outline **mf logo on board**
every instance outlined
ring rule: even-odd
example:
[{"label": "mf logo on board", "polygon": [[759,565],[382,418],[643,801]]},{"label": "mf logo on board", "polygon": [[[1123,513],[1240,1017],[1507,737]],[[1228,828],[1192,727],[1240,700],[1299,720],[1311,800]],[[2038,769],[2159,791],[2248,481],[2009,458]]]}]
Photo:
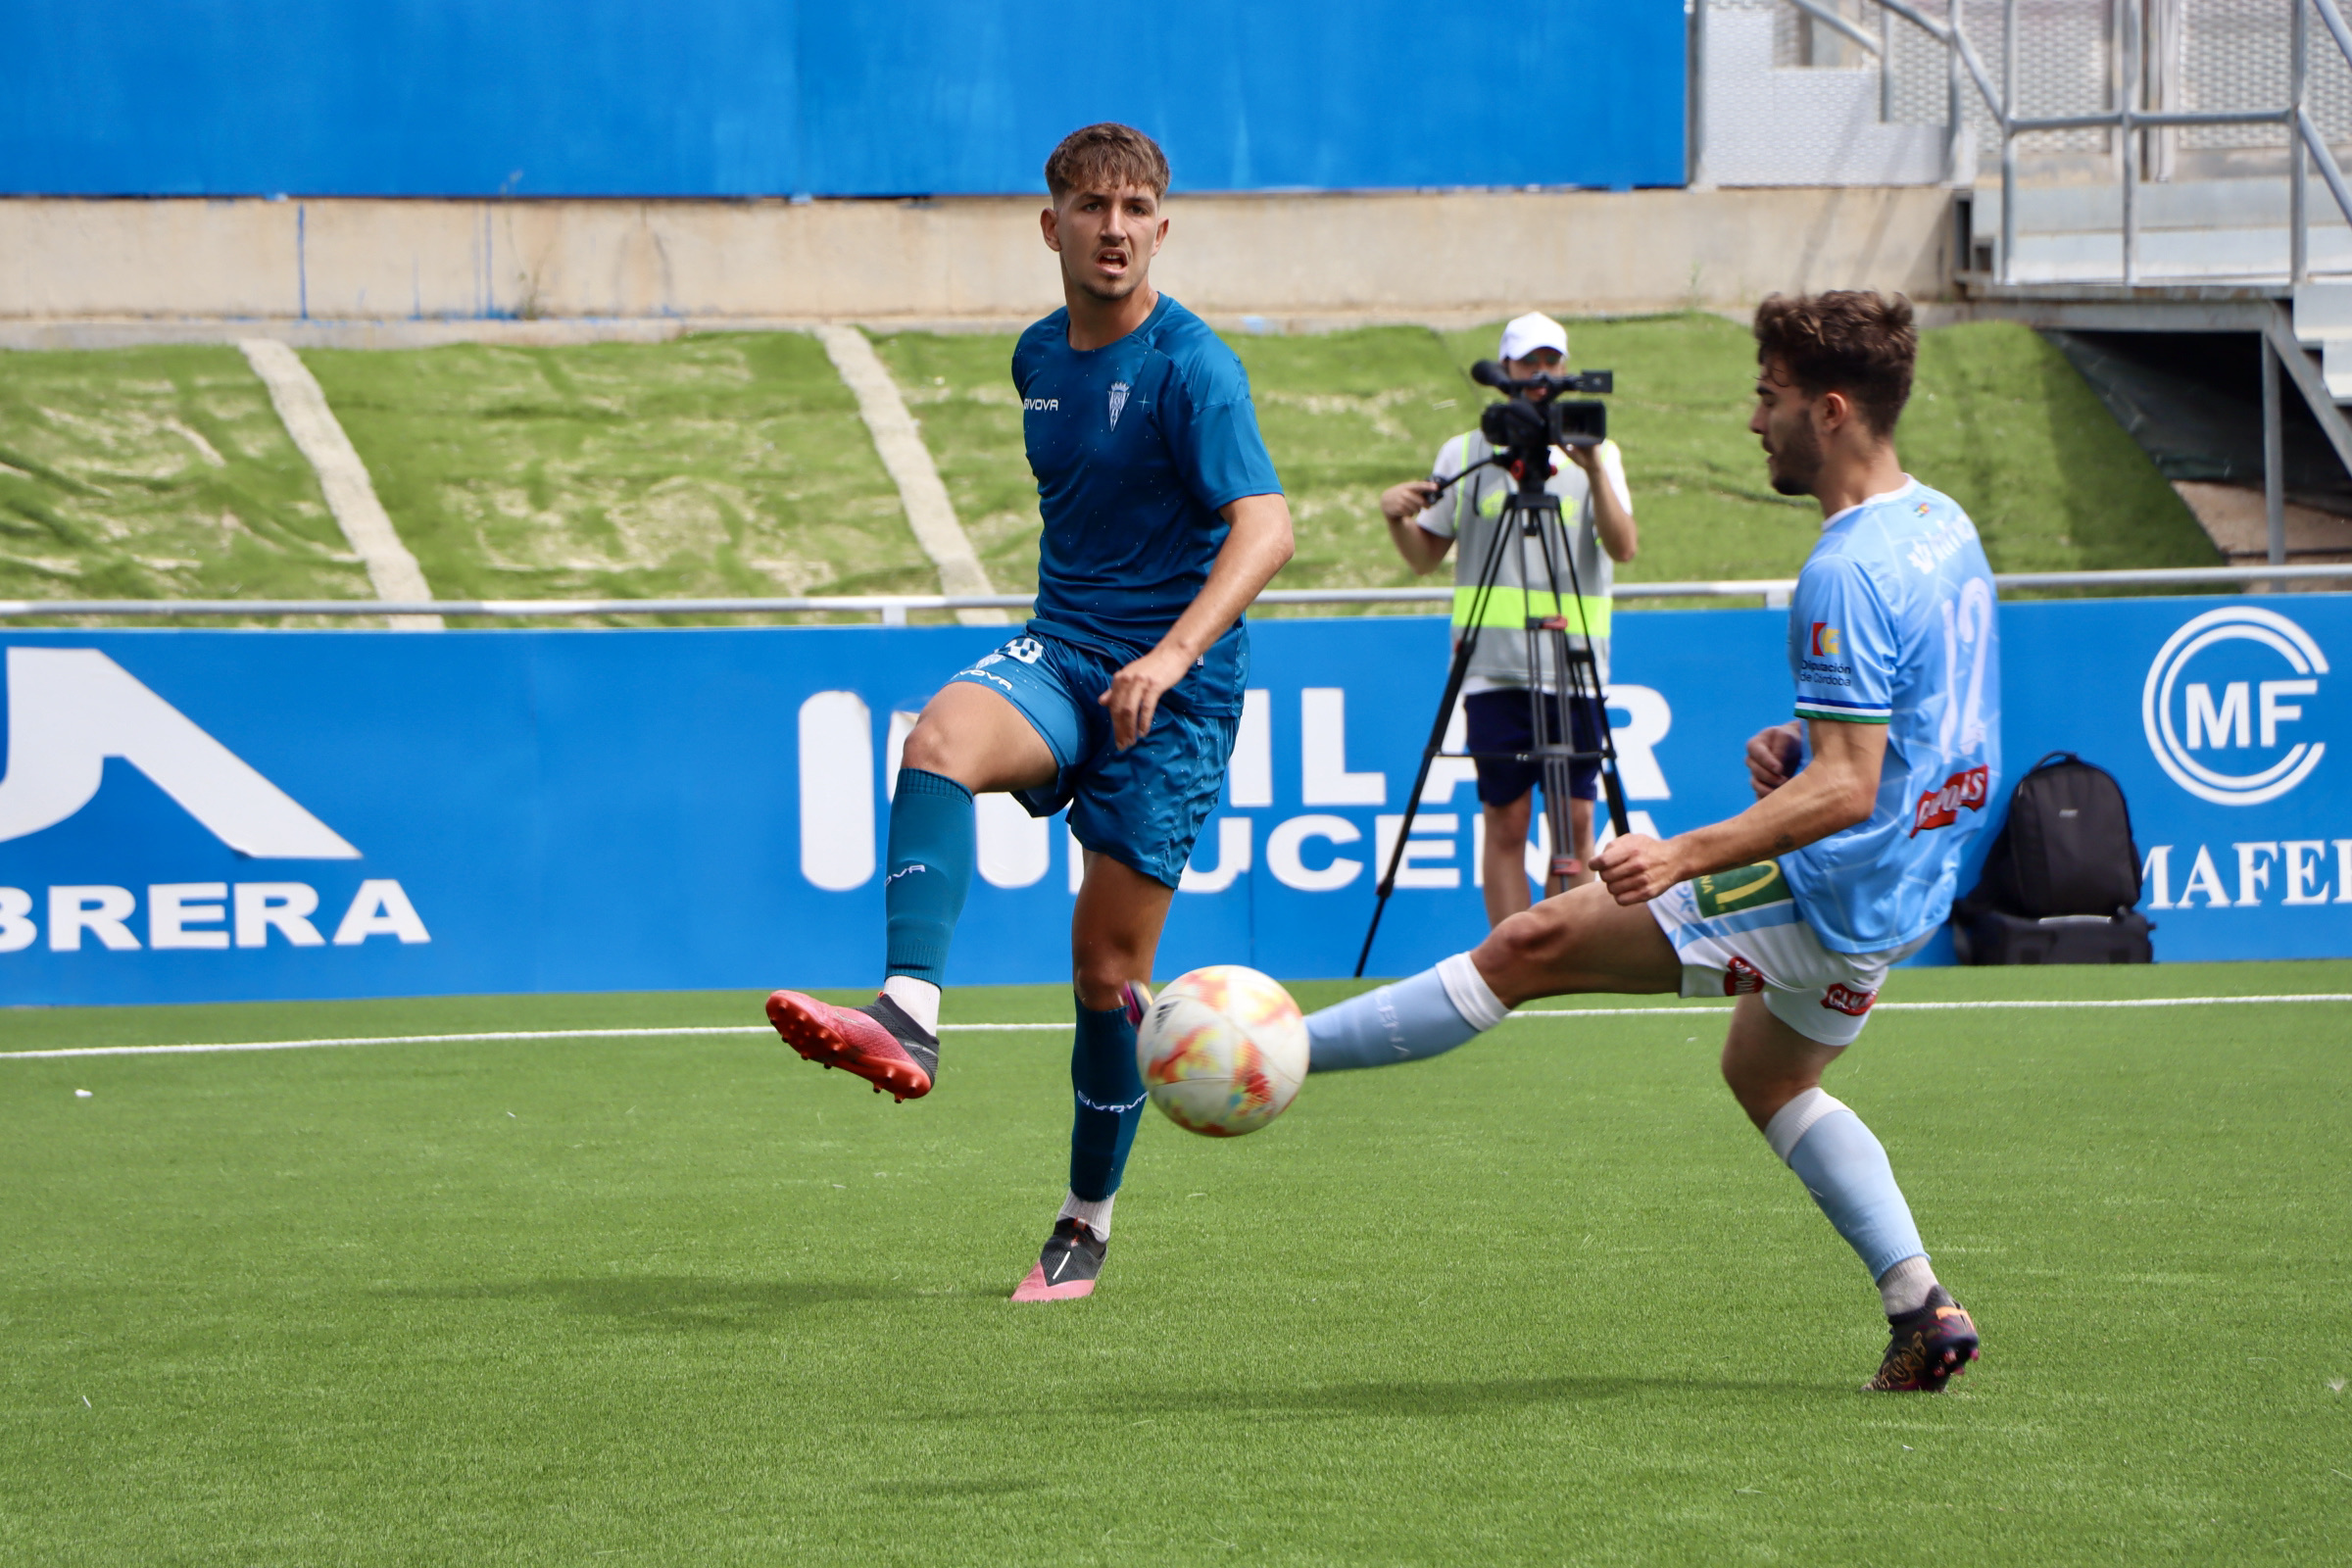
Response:
[{"label": "mf logo on board", "polygon": [[[0,777],[0,843],[25,838],[74,817],[98,795],[109,759],[128,761],[226,847],[251,859],[357,860],[363,852],[100,650],[16,646],[7,650],[8,749],[6,774]],[[141,896],[131,887],[95,883],[51,884],[45,913],[51,951],[82,952],[85,936],[103,950],[258,948],[272,943],[308,948],[329,943],[311,920],[319,904],[317,889],[299,881],[157,882],[146,885],[145,941],[135,931]],[[333,945],[355,946],[377,934],[406,944],[430,942],[429,934],[398,881],[365,879],[333,932]],[[32,894],[24,889],[0,886],[0,954],[27,949],[39,936]]]},{"label": "mf logo on board", "polygon": [[2320,695],[2328,664],[2315,638],[2285,614],[2240,604],[2194,615],[2169,638],[2152,661],[2143,685],[2142,717],[2148,745],[2165,772],[2187,793],[2219,806],[2255,806],[2281,798],[2311,776],[2326,755],[2326,744],[2312,737],[2306,704]]}]

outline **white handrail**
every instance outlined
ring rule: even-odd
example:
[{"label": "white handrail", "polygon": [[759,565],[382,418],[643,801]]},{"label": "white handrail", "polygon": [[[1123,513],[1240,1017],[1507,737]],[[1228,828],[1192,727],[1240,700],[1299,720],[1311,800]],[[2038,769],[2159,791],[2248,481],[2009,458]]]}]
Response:
[{"label": "white handrail", "polygon": [[[286,617],[389,617],[420,615],[531,618],[587,615],[709,615],[820,613],[878,613],[900,624],[909,611],[945,612],[965,609],[1027,609],[1031,596],[1001,595],[873,595],[825,597],[427,601],[296,600],[82,600],[0,601],[0,620],[64,616],[169,618],[191,616]],[[2246,565],[1995,574],[2000,590],[2078,588],[2177,588],[2251,582],[2352,581],[2352,564]],[[1618,600],[1753,598],[1779,599],[1794,589],[1796,578],[1616,583],[1611,594]],[[1256,602],[1268,606],[1449,604],[1455,595],[1450,586],[1268,590]]]}]

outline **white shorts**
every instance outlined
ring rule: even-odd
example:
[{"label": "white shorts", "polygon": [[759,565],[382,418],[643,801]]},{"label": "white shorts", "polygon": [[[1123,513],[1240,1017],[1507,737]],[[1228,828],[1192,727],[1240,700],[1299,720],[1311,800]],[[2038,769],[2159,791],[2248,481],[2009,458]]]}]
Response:
[{"label": "white shorts", "polygon": [[1683,997],[1760,993],[1771,1012],[1805,1038],[1840,1049],[1857,1039],[1888,967],[1925,946],[1925,937],[1894,951],[1869,955],[1848,955],[1825,948],[1804,918],[1777,862],[1765,861],[1678,884],[1648,906],[1683,963]]}]

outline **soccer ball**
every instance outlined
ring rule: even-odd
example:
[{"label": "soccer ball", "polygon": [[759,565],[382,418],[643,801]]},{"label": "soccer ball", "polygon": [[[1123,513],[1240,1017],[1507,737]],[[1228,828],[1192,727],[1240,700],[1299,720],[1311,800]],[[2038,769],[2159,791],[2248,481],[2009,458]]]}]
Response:
[{"label": "soccer ball", "polygon": [[1168,985],[1152,1004],[1137,1031],[1139,1067],[1151,1101],[1170,1119],[1188,1130],[1211,1137],[1242,1136],[1265,1126],[1292,1102],[1309,1068],[1309,1039],[1301,1010],[1279,983],[1254,969],[1239,965],[1212,965],[1186,973]]}]

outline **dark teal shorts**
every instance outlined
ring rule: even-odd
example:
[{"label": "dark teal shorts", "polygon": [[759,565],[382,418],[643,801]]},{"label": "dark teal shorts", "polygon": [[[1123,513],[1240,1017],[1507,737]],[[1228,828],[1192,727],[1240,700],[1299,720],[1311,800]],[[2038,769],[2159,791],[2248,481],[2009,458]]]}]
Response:
[{"label": "dark teal shorts", "polygon": [[1126,661],[1033,631],[1015,638],[951,677],[996,692],[1013,703],[1052,750],[1058,767],[1052,785],[1013,794],[1034,816],[1048,817],[1067,806],[1070,830],[1083,848],[1109,857],[1171,888],[1177,886],[1201,828],[1217,805],[1238,732],[1239,716],[1203,716],[1163,695],[1147,734],[1125,753],[1116,749],[1108,711],[1099,701]]}]

